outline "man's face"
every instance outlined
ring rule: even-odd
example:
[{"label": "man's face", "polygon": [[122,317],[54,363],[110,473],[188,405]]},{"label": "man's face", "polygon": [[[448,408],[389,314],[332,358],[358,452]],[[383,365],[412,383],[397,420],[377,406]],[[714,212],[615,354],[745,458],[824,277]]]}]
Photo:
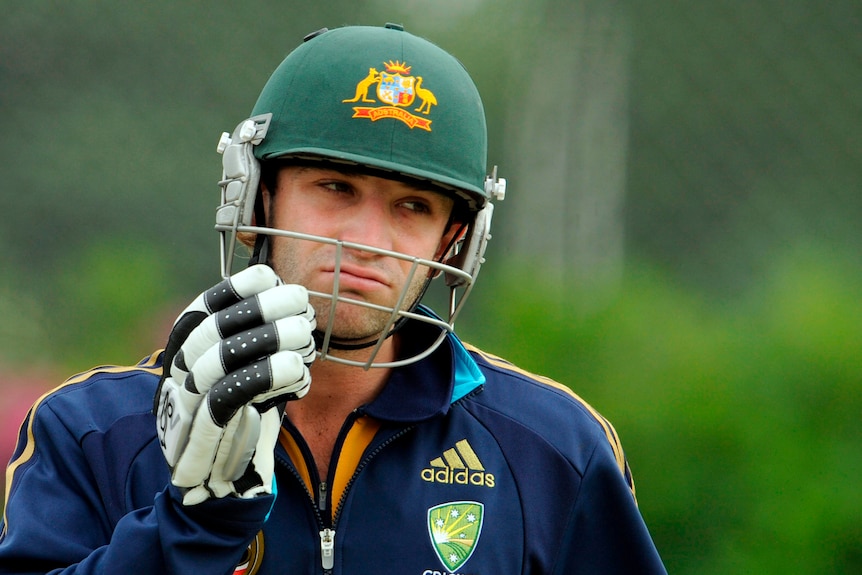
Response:
[{"label": "man's face", "polygon": [[[447,227],[454,202],[448,196],[393,180],[325,168],[290,166],[280,169],[275,192],[264,189],[264,199],[270,210],[270,227],[364,245],[430,260],[439,260],[459,226]],[[410,280],[411,262],[362,250],[343,247],[338,278],[339,296],[390,308],[395,307],[406,285],[408,292],[401,307],[407,310],[419,295],[430,270],[421,266]],[[336,276],[336,246],[313,241],[273,236],[270,263],[284,282],[304,285],[311,291],[331,293]],[[333,338],[354,343],[362,343],[376,339],[385,327],[390,313],[340,302],[337,306],[332,332]],[[319,329],[326,329],[331,305],[329,300],[313,296],[312,303],[316,310]]]}]

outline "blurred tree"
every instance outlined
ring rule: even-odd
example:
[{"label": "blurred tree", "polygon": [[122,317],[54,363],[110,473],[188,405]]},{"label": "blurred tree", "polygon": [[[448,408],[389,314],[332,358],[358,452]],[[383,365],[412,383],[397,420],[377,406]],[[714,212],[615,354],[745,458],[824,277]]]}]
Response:
[{"label": "blurred tree", "polygon": [[506,149],[506,167],[514,181],[511,198],[503,208],[516,212],[519,218],[501,238],[505,247],[523,256],[539,257],[558,280],[564,279],[581,286],[581,295],[602,306],[618,288],[623,266],[623,232],[622,209],[625,194],[628,121],[627,114],[631,31],[628,12],[623,3],[594,0],[565,1],[551,0],[539,7],[539,18],[533,19],[527,31],[528,39],[511,63],[510,80],[517,89],[507,103],[507,141],[516,143]]},{"label": "blurred tree", "polygon": [[862,244],[862,194],[862,140],[857,129],[862,116],[862,36],[857,33],[862,20],[862,4],[851,0],[831,2],[762,0],[745,3],[721,0],[712,2],[669,2],[633,3],[634,33],[629,181],[626,215],[629,253],[667,264],[681,279],[715,290],[736,291],[757,281],[770,262],[788,244],[802,237],[857,246]]}]

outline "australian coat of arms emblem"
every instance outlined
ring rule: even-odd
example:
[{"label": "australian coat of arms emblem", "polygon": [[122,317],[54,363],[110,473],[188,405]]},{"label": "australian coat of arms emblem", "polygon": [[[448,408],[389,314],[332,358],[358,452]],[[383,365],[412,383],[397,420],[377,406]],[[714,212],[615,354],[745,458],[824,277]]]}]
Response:
[{"label": "australian coat of arms emblem", "polygon": [[422,85],[424,77],[411,75],[412,67],[403,62],[390,61],[384,63],[384,70],[380,71],[373,67],[369,68],[367,76],[357,83],[354,97],[343,100],[343,103],[379,103],[379,106],[353,106],[354,118],[364,118],[374,121],[384,118],[398,119],[411,128],[420,128],[431,132],[431,120],[427,116],[431,113],[432,107],[437,105],[437,100],[432,91]]}]

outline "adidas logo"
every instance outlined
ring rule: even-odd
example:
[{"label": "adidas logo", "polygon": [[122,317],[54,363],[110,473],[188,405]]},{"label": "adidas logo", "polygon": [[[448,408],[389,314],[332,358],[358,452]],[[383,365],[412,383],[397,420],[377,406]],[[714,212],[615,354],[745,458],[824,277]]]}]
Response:
[{"label": "adidas logo", "polygon": [[466,439],[457,442],[454,447],[445,451],[441,456],[430,461],[429,466],[421,471],[421,478],[425,481],[431,483],[482,486],[491,488],[495,487],[495,476],[491,473],[487,473],[482,463]]}]

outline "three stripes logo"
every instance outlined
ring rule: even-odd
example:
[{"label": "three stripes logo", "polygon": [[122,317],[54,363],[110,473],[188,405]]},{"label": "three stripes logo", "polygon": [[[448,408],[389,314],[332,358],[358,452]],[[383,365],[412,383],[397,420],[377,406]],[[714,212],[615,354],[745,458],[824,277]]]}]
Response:
[{"label": "three stripes logo", "polygon": [[481,486],[491,488],[495,487],[496,480],[492,473],[486,472],[485,468],[467,440],[463,439],[457,442],[454,447],[447,450],[441,456],[430,461],[429,466],[421,471],[421,478],[425,481],[431,483]]}]

